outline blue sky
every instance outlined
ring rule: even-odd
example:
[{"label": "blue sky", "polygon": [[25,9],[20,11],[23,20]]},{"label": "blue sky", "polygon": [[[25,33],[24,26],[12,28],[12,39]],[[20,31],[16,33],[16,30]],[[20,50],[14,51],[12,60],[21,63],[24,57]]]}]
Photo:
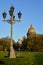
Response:
[{"label": "blue sky", "polygon": [[18,39],[22,39],[24,35],[26,35],[29,28],[31,24],[32,24],[35,29],[36,33],[41,34],[43,34],[43,0],[0,0],[0,38],[4,37],[8,37],[6,36],[10,37],[10,24],[3,22],[3,19],[2,14],[5,10],[7,14],[7,18],[5,19],[9,19],[10,18],[9,14],[9,10],[12,5],[16,8],[15,9],[14,14],[16,19],[18,19],[17,14],[20,10],[22,12],[22,16],[21,21],[20,23],[15,23],[15,25],[13,27],[13,37],[16,42]]}]

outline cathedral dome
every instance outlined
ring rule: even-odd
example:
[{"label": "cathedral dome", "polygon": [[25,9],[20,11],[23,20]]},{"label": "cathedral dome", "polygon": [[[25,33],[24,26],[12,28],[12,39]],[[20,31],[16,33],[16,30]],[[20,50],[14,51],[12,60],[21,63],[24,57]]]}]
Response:
[{"label": "cathedral dome", "polygon": [[30,34],[34,34],[35,32],[35,30],[31,24],[30,27],[28,31],[27,35]]}]

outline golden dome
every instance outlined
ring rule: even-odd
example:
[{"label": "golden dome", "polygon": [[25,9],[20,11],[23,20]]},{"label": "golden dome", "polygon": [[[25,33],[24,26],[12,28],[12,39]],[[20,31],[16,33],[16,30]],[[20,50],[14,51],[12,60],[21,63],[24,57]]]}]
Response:
[{"label": "golden dome", "polygon": [[29,34],[34,33],[35,33],[35,30],[32,26],[31,24],[30,27],[28,31],[28,33],[31,33]]},{"label": "golden dome", "polygon": [[22,40],[18,39],[18,44],[21,45],[22,44]]}]

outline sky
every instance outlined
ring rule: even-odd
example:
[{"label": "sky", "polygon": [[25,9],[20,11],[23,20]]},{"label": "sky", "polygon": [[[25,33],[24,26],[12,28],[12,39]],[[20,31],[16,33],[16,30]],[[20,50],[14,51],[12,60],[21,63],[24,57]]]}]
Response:
[{"label": "sky", "polygon": [[28,30],[31,24],[32,24],[37,34],[43,34],[43,0],[0,0],[0,38],[9,37],[10,37],[10,24],[8,24],[8,23],[3,21],[2,13],[5,11],[6,11],[7,15],[6,19],[10,19],[9,10],[11,6],[14,6],[15,8],[14,12],[15,18],[16,19],[18,20],[18,18],[17,14],[20,10],[22,14],[21,21],[18,23],[17,21],[13,26],[13,38],[16,42],[19,38],[20,39],[22,40],[24,35],[25,37],[26,35]]}]

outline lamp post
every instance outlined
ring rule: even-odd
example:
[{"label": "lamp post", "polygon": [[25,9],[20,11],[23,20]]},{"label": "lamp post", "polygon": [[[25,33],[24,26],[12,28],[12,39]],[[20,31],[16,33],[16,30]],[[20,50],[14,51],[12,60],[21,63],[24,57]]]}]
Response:
[{"label": "lamp post", "polygon": [[13,48],[13,24],[16,24],[14,23],[19,22],[22,14],[19,10],[18,17],[20,19],[16,20],[14,14],[14,9],[16,9],[12,6],[11,6],[9,11],[10,19],[7,19],[6,21],[6,17],[7,13],[5,12],[2,13],[3,17],[5,22],[9,23],[11,26],[11,33],[10,31],[11,35],[11,42],[9,54],[9,58],[16,58],[15,51]]}]

